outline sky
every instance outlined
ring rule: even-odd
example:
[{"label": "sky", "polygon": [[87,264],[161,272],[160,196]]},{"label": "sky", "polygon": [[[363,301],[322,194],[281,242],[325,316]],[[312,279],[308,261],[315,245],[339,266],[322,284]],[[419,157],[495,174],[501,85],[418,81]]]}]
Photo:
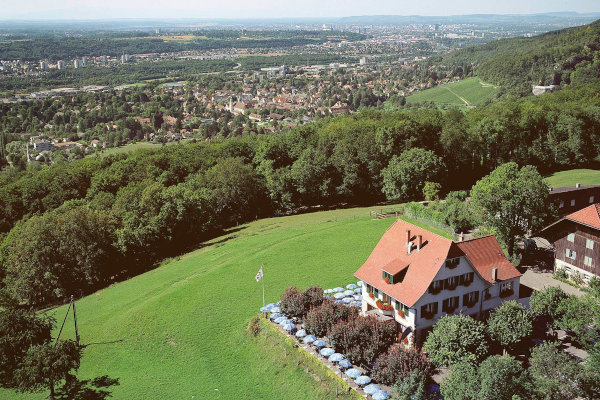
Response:
[{"label": "sky", "polygon": [[432,15],[436,16],[474,14],[523,14],[565,11],[588,12],[600,12],[600,0],[501,0],[346,0],[169,0],[26,0],[22,1],[0,0],[0,19],[46,18],[83,19],[114,18],[269,18],[292,17],[336,17],[366,15]]}]

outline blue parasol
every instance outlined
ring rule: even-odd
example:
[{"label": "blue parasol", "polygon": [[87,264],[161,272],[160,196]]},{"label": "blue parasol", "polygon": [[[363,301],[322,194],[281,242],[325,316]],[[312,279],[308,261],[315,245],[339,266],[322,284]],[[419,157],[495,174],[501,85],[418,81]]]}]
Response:
[{"label": "blue parasol", "polygon": [[370,384],[366,386],[365,386],[364,390],[366,394],[372,395],[381,390],[381,389],[378,385],[374,384]]},{"label": "blue parasol", "polygon": [[355,284],[349,284],[345,286],[347,287],[345,288],[350,289],[356,289],[358,286]]},{"label": "blue parasol", "polygon": [[337,287],[333,289],[331,289],[335,292],[343,292],[345,289],[341,287]]},{"label": "blue parasol", "polygon": [[295,335],[296,337],[301,338],[306,336],[306,331],[303,329],[299,330],[298,330]]},{"label": "blue parasol", "polygon": [[321,339],[320,339],[313,342],[313,345],[320,348],[326,346],[327,342]]},{"label": "blue parasol", "polygon": [[362,293],[362,289],[358,288],[356,289],[354,289],[354,293],[356,294],[360,294]]},{"label": "blue parasol", "polygon": [[287,331],[292,331],[296,330],[296,325],[292,323],[288,323],[283,325],[283,329]]},{"label": "blue parasol", "polygon": [[333,362],[339,362],[345,359],[344,355],[340,353],[334,353],[329,356],[329,360]]},{"label": "blue parasol", "polygon": [[280,307],[276,306],[274,307],[272,307],[270,311],[276,313],[280,313],[281,311]]},{"label": "blue parasol", "polygon": [[312,343],[318,339],[313,335],[308,335],[304,337],[303,341],[306,343]]},{"label": "blue parasol", "polygon": [[379,390],[379,391],[373,394],[372,397],[373,400],[386,400],[388,397],[388,392],[384,390]]},{"label": "blue parasol", "polygon": [[344,296],[350,296],[354,295],[354,291],[352,290],[345,290],[343,293]]},{"label": "blue parasol", "polygon": [[361,286],[362,287],[363,286],[363,282],[362,281],[358,281],[357,284],[357,286]]},{"label": "blue parasol", "polygon": [[282,314],[278,313],[272,313],[270,316],[271,319],[274,320],[283,316]]},{"label": "blue parasol", "polygon": [[343,368],[348,368],[352,367],[352,365],[349,360],[344,359],[339,362],[338,365]]},{"label": "blue parasol", "polygon": [[371,382],[371,378],[365,375],[362,375],[355,379],[355,383],[358,385],[363,386],[368,384]]},{"label": "blue parasol", "polygon": [[345,372],[347,376],[348,376],[353,379],[355,379],[361,376],[362,375],[362,371],[358,369],[354,368],[350,368],[352,369],[349,369]]},{"label": "blue parasol", "polygon": [[331,348],[325,347],[320,350],[320,354],[325,357],[328,357],[335,353],[335,351]]},{"label": "blue parasol", "polygon": [[339,292],[335,294],[334,297],[336,299],[341,299],[347,296],[342,293]]}]

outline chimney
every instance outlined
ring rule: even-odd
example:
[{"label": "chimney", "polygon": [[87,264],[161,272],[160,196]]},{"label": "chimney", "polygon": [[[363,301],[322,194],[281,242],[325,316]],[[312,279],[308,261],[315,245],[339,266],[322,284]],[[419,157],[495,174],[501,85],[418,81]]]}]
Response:
[{"label": "chimney", "polygon": [[497,281],[498,269],[499,268],[492,268],[492,279],[493,281]]},{"label": "chimney", "polygon": [[459,235],[458,240],[459,242],[463,242],[464,240],[464,234],[461,232]]},{"label": "chimney", "polygon": [[419,251],[421,249],[422,245],[422,235],[418,235],[417,238],[417,251]]},{"label": "chimney", "polygon": [[576,188],[580,188],[581,184],[580,186],[580,183],[576,183]]}]

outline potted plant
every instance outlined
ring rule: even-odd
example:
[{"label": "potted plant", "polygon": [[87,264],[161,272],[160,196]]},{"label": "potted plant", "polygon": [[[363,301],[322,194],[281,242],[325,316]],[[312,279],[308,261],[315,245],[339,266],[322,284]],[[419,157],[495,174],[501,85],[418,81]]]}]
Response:
[{"label": "potted plant", "polygon": [[405,317],[405,313],[401,310],[398,310],[397,313],[400,317],[404,318]]},{"label": "potted plant", "polygon": [[375,295],[371,292],[370,291],[369,296],[372,300],[373,299],[375,298]]},{"label": "potted plant", "polygon": [[385,276],[384,281],[386,284],[390,284],[390,280],[387,276],[386,278]]}]

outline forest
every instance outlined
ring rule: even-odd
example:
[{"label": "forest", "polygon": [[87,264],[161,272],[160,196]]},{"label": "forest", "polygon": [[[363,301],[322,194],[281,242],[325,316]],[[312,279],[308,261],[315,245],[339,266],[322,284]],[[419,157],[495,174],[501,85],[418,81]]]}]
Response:
[{"label": "forest", "polygon": [[188,250],[225,229],[257,218],[296,212],[303,207],[351,204],[372,204],[382,201],[422,200],[425,187],[437,182],[442,193],[459,189],[468,189],[478,179],[503,163],[514,161],[521,165],[533,165],[542,173],[592,164],[599,153],[600,111],[599,80],[538,97],[501,101],[463,113],[459,111],[415,110],[392,112],[370,109],[351,115],[323,119],[281,133],[269,135],[243,132],[238,136],[101,157],[88,157],[81,160],[19,170],[12,167],[0,173],[0,231],[4,233],[0,249],[0,276],[4,293],[36,307],[60,302],[72,294],[83,295],[119,279],[142,272],[164,258]]},{"label": "forest", "polygon": [[592,24],[550,32],[538,36],[497,40],[483,45],[458,50],[445,55],[435,56],[426,60],[423,65],[427,67],[433,67],[462,77],[476,75],[486,82],[501,86],[509,96],[525,96],[531,94],[532,85],[550,85],[577,84],[600,77],[600,21],[596,21]]},{"label": "forest", "polygon": [[281,31],[277,32],[267,31],[221,31],[183,32],[185,36],[190,36],[190,40],[165,40],[159,36],[151,36],[145,32],[115,33],[110,34],[102,33],[88,34],[84,37],[38,36],[26,39],[0,41],[0,52],[2,59],[7,60],[19,59],[25,61],[37,61],[43,59],[53,62],[62,59],[70,59],[83,56],[94,57],[105,55],[115,57],[125,54],[162,53],[186,51],[204,51],[216,49],[241,48],[279,48],[322,43],[327,41],[356,40],[364,39],[364,35],[348,32]]}]

